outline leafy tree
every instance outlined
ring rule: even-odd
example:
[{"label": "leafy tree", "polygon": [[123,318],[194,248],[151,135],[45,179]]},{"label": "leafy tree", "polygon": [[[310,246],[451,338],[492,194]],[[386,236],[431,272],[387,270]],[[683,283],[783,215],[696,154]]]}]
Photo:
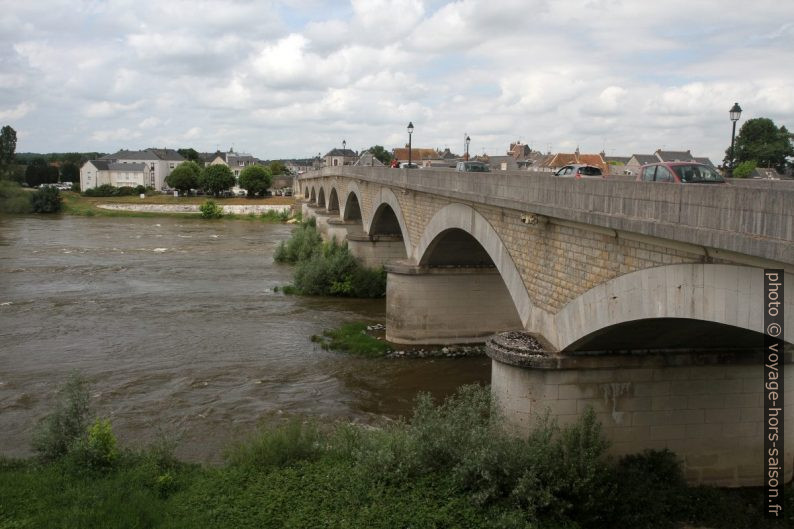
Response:
[{"label": "leafy tree", "polygon": [[[735,139],[735,154],[734,159],[736,164],[747,161],[754,161],[760,167],[774,167],[781,171],[785,168],[787,157],[794,157],[794,147],[792,143],[792,136],[785,126],[777,127],[770,118],[756,118],[748,120],[744,123]],[[724,164],[730,165],[730,147],[727,148]]]},{"label": "leafy tree", "polygon": [[391,153],[386,150],[383,146],[379,145],[375,145],[367,149],[371,154],[385,165],[389,165],[393,158]]},{"label": "leafy tree", "polygon": [[200,159],[199,154],[195,149],[191,148],[181,148],[176,151],[187,160],[195,162],[199,162]]},{"label": "leafy tree", "polygon": [[180,164],[165,178],[166,184],[184,194],[188,192],[189,190],[198,186],[199,177],[202,171],[198,164],[194,161],[188,161]]},{"label": "leafy tree", "polygon": [[234,175],[229,167],[225,165],[217,164],[219,165],[210,165],[203,169],[198,180],[198,184],[207,192],[216,196],[221,192],[229,189],[236,184]]},{"label": "leafy tree", "polygon": [[17,142],[15,129],[7,125],[0,129],[0,178],[8,178],[12,172],[12,167],[14,163],[15,157],[16,142]]},{"label": "leafy tree", "polygon": [[78,182],[80,177],[79,166],[72,161],[68,161],[62,164],[60,171],[61,173],[61,182]]},{"label": "leafy tree", "polygon": [[271,169],[258,165],[249,165],[241,171],[239,179],[239,185],[246,190],[249,197],[259,194],[263,195],[272,184],[272,176]]},{"label": "leafy tree", "polygon": [[57,168],[49,165],[45,158],[40,157],[33,160],[27,168],[25,172],[25,180],[29,186],[36,187],[44,183],[54,183],[58,181],[58,176],[59,172]]},{"label": "leafy tree", "polygon": [[270,163],[268,167],[271,175],[276,176],[290,173],[285,164],[285,163],[279,160],[275,160]]},{"label": "leafy tree", "polygon": [[733,177],[738,178],[746,178],[750,176],[757,167],[756,162],[751,160],[750,160],[739,163],[736,167],[733,172]]}]

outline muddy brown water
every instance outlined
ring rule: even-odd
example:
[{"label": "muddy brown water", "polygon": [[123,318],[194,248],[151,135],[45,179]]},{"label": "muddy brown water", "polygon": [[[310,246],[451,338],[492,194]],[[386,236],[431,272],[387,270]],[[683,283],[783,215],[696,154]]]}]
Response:
[{"label": "muddy brown water", "polygon": [[293,297],[273,291],[291,280],[291,267],[273,263],[273,251],[292,231],[288,225],[243,221],[206,221],[175,218],[21,217],[0,217],[0,456],[28,456],[34,424],[51,409],[58,388],[73,370],[90,379],[93,406],[99,416],[109,417],[123,445],[141,447],[163,433],[178,440],[178,456],[195,461],[220,462],[225,446],[253,431],[258,424],[294,415],[368,423],[407,414],[418,391],[428,391],[440,398],[463,384],[490,380],[490,362],[484,358],[432,359],[363,359],[320,350],[309,337],[348,321],[384,322],[385,301]]}]

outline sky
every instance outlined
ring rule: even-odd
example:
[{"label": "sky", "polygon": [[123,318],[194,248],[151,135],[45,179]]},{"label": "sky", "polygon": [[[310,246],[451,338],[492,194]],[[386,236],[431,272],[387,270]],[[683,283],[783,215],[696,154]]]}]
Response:
[{"label": "sky", "polygon": [[720,164],[732,137],[728,110],[738,101],[744,111],[737,127],[749,118],[765,117],[794,130],[794,2],[787,0],[468,0],[457,1],[385,0],[320,1],[316,0],[0,0],[0,125],[11,125],[18,134],[17,152],[114,152],[120,149],[192,147],[201,152],[232,149],[267,159],[312,157],[343,145],[358,151],[377,144],[389,149],[407,144],[407,123],[414,123],[413,146],[463,151],[467,133],[472,154],[503,155],[515,140],[545,152],[601,152],[615,156],[651,153],[657,149],[686,150]]}]

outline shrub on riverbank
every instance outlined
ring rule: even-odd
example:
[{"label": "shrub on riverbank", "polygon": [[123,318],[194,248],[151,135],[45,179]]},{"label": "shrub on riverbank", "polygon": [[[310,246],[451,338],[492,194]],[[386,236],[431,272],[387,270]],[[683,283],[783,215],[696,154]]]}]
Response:
[{"label": "shrub on riverbank", "polygon": [[218,205],[214,200],[208,200],[199,206],[200,213],[202,218],[207,219],[215,219],[220,218],[224,215],[222,206]]},{"label": "shrub on riverbank", "polygon": [[34,213],[55,213],[60,211],[62,206],[62,201],[60,192],[57,188],[51,187],[39,188],[31,194],[31,208]]},{"label": "shrub on riverbank", "polygon": [[296,293],[304,295],[333,296],[364,298],[375,298],[384,296],[386,287],[386,274],[383,268],[371,269],[362,266],[349,251],[347,247],[339,244],[334,240],[324,244],[312,219],[296,228],[289,240],[281,243],[274,256],[275,261],[296,265],[292,287]]},{"label": "shrub on riverbank", "polygon": [[[618,528],[680,527],[682,522],[716,528],[755,527],[783,528],[794,522],[794,488],[786,487],[785,520],[765,520],[763,489],[727,490],[685,487],[678,462],[670,452],[649,452],[613,461],[604,455],[605,443],[592,410],[571,427],[562,428],[544,419],[528,439],[509,436],[486,387],[467,386],[440,405],[425,395],[419,397],[411,419],[379,428],[364,428],[349,424],[333,426],[295,420],[264,429],[229,451],[226,465],[215,467],[182,464],[173,458],[171,444],[158,444],[138,453],[128,450],[114,451],[115,443],[108,441],[109,422],[84,431],[76,437],[90,440],[92,430],[100,454],[116,454],[111,465],[95,465],[78,458],[61,456],[44,463],[37,460],[15,461],[0,459],[0,527],[161,527],[166,528],[313,527],[391,528],[395,527]],[[84,392],[67,390],[62,410],[83,409]],[[70,404],[68,395],[77,395],[77,402]]]},{"label": "shrub on riverbank", "polygon": [[312,341],[319,343],[323,349],[348,353],[361,356],[376,357],[383,356],[390,351],[390,346],[385,342],[377,339],[367,333],[367,325],[364,323],[346,323],[337,329],[327,330],[321,335],[312,336]]}]

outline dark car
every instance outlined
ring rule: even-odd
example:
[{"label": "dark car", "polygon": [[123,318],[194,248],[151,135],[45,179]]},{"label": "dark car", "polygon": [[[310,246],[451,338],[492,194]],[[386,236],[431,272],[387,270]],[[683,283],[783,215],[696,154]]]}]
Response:
[{"label": "dark car", "polygon": [[661,163],[648,164],[641,167],[636,181],[647,181],[677,183],[726,183],[723,177],[712,167],[704,164],[693,162],[659,162]]},{"label": "dark car", "polygon": [[566,177],[572,177],[577,179],[586,178],[604,178],[604,176],[601,169],[597,167],[583,164],[573,164],[564,166],[555,173],[555,176]]}]

